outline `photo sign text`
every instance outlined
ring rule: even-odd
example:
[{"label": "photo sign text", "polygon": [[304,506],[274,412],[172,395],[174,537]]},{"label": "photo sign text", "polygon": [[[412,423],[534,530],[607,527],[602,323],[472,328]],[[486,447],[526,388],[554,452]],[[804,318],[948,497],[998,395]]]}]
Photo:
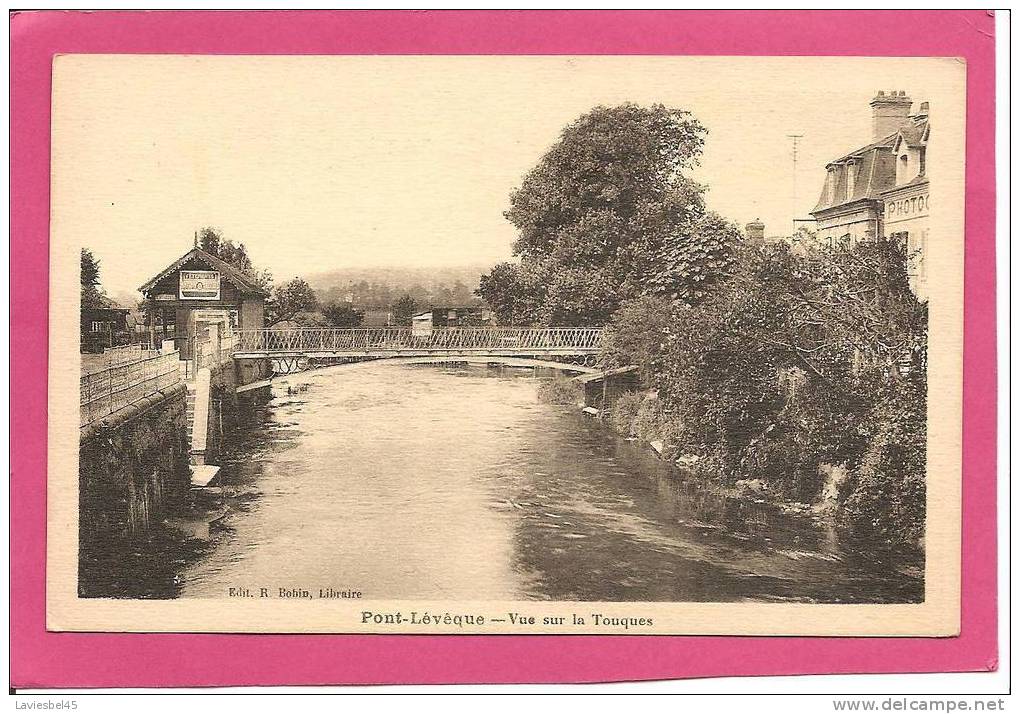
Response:
[{"label": "photo sign text", "polygon": [[207,300],[218,300],[220,296],[220,275],[218,271],[188,271],[182,270],[180,274],[179,293],[180,299]]}]

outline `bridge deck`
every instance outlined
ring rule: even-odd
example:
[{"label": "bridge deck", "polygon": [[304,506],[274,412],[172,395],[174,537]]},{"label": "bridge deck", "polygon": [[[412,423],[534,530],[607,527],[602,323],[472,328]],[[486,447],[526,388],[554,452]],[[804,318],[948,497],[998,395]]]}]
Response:
[{"label": "bridge deck", "polygon": [[476,357],[480,358],[488,356],[496,357],[555,356],[577,356],[597,354],[597,349],[564,348],[560,349],[520,349],[516,350],[496,349],[443,349],[437,348],[429,349],[398,348],[394,349],[354,350],[239,350],[234,352],[232,356],[236,359],[246,359],[272,357],[289,358],[307,357],[313,358],[364,357],[368,358],[448,356]]},{"label": "bridge deck", "polygon": [[407,328],[310,328],[243,330],[239,332],[233,354],[234,358],[281,357],[379,357],[447,355],[496,356],[575,356],[596,354],[601,346],[602,330],[598,328],[469,328],[441,328],[420,332]]},{"label": "bridge deck", "polygon": [[[513,367],[542,367],[584,375],[600,374],[600,370],[596,367],[570,362],[560,362],[534,357],[507,357],[456,355],[443,356],[439,355],[419,356],[394,355],[381,359],[368,358],[321,366],[322,369],[335,369],[347,371],[356,369],[369,368],[380,363],[402,365],[412,365],[458,363],[473,365],[497,364]],[[268,380],[255,386],[240,388],[238,392],[261,387],[270,384]],[[282,376],[293,372],[286,369],[275,376]],[[288,359],[284,357],[272,357],[284,361]]]}]

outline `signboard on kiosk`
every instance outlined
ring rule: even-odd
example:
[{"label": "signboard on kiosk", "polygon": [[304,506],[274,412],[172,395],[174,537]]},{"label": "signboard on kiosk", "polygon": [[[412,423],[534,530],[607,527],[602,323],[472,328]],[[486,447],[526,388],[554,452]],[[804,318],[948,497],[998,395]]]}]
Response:
[{"label": "signboard on kiosk", "polygon": [[206,271],[182,270],[179,274],[179,297],[183,300],[220,300],[220,275],[218,271]]},{"label": "signboard on kiosk", "polygon": [[194,319],[197,323],[215,323],[227,325],[231,323],[228,310],[206,309],[197,309],[192,312]]}]

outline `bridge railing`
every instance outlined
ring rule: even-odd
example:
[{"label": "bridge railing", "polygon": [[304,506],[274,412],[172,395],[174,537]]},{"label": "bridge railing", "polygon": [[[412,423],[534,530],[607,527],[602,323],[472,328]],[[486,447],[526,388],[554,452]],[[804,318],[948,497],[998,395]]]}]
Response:
[{"label": "bridge railing", "polygon": [[415,331],[410,328],[301,328],[242,330],[237,333],[237,352],[270,353],[290,353],[329,352],[333,353],[399,350],[496,350],[514,352],[525,352],[531,350],[575,350],[585,352],[596,352],[601,344],[602,328],[567,328],[456,327],[452,328],[436,328],[429,331]]},{"label": "bridge railing", "polygon": [[80,425],[84,426],[138,400],[151,395],[176,383],[181,380],[181,363],[178,350],[137,361],[113,366],[80,376]]}]

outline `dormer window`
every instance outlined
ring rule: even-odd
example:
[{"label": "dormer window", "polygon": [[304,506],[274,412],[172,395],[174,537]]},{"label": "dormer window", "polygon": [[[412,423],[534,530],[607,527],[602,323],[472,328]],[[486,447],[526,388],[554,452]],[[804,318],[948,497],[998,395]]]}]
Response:
[{"label": "dormer window", "polygon": [[904,146],[901,153],[897,154],[896,171],[896,185],[901,185],[910,181],[913,177],[910,171],[911,167],[911,163],[908,149]]},{"label": "dormer window", "polygon": [[846,167],[846,195],[845,200],[852,200],[854,194],[857,169],[857,165],[855,161],[850,161]]}]

